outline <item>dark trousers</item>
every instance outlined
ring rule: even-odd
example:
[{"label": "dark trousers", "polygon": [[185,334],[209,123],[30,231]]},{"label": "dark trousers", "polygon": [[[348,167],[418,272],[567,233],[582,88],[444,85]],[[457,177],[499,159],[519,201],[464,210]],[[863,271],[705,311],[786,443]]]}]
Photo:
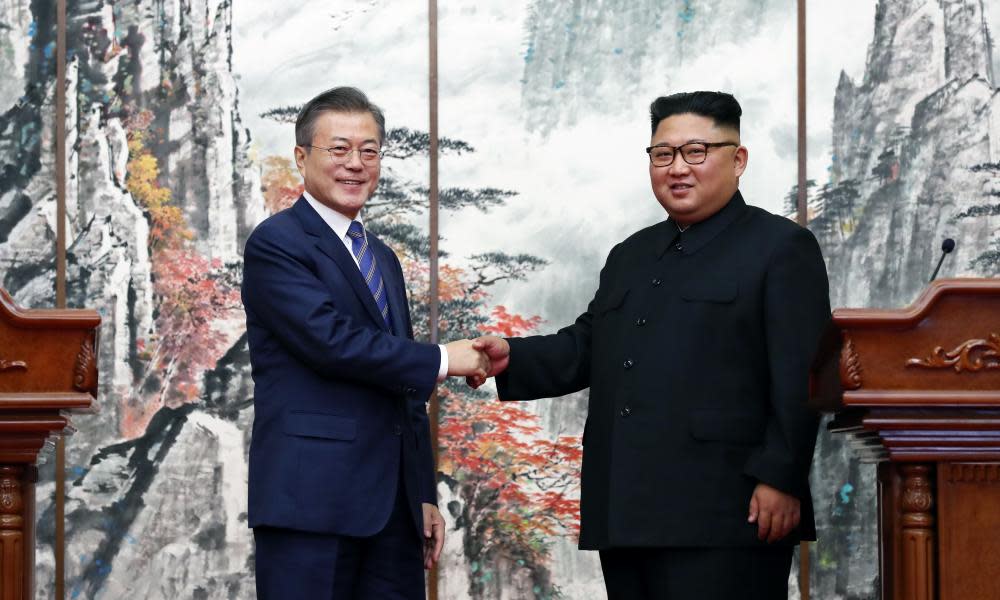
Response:
[{"label": "dark trousers", "polygon": [[425,600],[425,588],[423,561],[423,543],[416,532],[401,480],[393,511],[384,530],[371,537],[361,538],[304,532],[270,527],[254,527],[257,600]]},{"label": "dark trousers", "polygon": [[768,547],[764,548],[625,548],[600,551],[600,558],[609,600],[787,600],[788,580],[793,549],[789,547]]}]

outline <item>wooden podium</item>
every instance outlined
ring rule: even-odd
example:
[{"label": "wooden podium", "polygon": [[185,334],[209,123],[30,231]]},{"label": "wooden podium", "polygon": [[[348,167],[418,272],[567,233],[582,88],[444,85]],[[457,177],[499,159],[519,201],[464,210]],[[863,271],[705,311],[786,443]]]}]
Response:
[{"label": "wooden podium", "polygon": [[1000,600],[1000,279],[952,279],[933,282],[910,308],[899,310],[838,309],[833,312],[833,321],[814,365],[812,397],[815,407],[836,413],[829,429],[849,434],[862,459],[878,462],[880,570],[883,600]]},{"label": "wooden podium", "polygon": [[17,307],[5,290],[0,289],[0,600],[33,600],[34,540],[36,463],[41,452],[54,436],[72,433],[67,412],[89,410],[97,396],[97,329],[100,323],[100,316],[93,310],[27,310]]}]

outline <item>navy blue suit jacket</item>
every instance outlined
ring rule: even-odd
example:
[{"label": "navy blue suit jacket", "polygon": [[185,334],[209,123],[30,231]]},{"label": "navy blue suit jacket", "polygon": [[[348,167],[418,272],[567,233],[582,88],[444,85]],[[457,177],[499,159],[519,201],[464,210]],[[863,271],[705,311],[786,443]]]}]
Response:
[{"label": "navy blue suit jacket", "polygon": [[246,243],[242,297],[246,313],[252,374],[255,384],[255,413],[249,455],[249,524],[349,536],[368,536],[379,532],[390,517],[401,472],[415,524],[421,529],[421,502],[436,503],[429,425],[425,403],[435,385],[440,363],[440,351],[436,345],[414,342],[401,267],[393,251],[369,232],[369,245],[379,266],[388,294],[393,331],[385,324],[349,250],[306,200],[300,198],[291,208],[269,217],[256,228]]}]

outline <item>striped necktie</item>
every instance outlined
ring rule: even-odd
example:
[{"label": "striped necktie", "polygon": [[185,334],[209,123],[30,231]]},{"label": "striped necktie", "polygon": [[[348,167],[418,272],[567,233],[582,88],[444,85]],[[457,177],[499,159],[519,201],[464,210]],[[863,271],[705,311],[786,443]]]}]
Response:
[{"label": "striped necktie", "polygon": [[347,233],[351,240],[353,253],[357,260],[360,270],[375,301],[377,306],[387,325],[391,327],[387,297],[382,276],[374,256],[368,244],[363,225],[357,221],[352,221]]}]

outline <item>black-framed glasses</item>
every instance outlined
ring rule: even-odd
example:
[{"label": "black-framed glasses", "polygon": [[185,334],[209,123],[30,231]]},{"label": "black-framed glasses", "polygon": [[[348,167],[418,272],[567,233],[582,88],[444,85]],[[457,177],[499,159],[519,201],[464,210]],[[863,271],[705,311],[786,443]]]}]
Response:
[{"label": "black-framed glasses", "polygon": [[678,146],[674,146],[666,144],[659,144],[645,148],[653,166],[662,167],[668,166],[673,163],[675,156],[678,152],[687,164],[694,165],[704,163],[707,158],[709,149],[714,147],[739,146],[736,142],[689,142]]},{"label": "black-framed glasses", "polygon": [[379,149],[367,147],[358,148],[354,148],[344,145],[338,145],[330,147],[321,147],[312,145],[308,145],[307,147],[327,152],[333,161],[337,163],[341,163],[349,161],[352,153],[357,152],[361,161],[366,164],[372,165],[377,163],[383,157],[383,152]]}]

